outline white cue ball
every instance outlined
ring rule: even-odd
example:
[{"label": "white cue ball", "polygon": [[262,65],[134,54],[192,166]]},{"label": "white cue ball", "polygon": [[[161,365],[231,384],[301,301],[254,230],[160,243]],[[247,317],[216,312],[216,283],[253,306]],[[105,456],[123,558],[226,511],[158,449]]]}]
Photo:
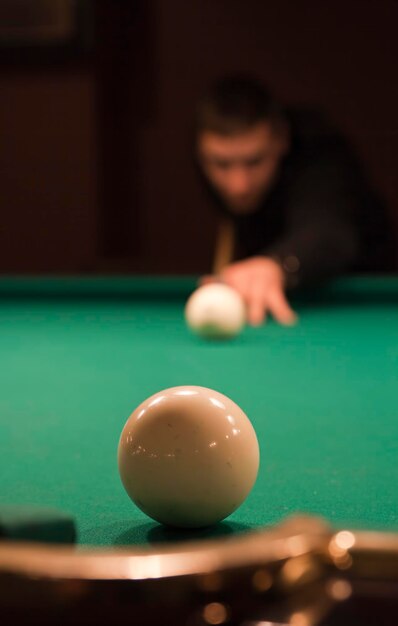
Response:
[{"label": "white cue ball", "polygon": [[230,399],[214,390],[197,386],[180,386],[161,391],[147,399],[131,414],[122,431],[118,451],[118,465],[122,482],[129,496],[142,511],[158,522],[179,528],[197,528],[209,526],[222,520],[239,507],[249,494],[256,480],[259,464],[259,446],[253,426],[243,411]]},{"label": "white cue ball", "polygon": [[244,301],[238,292],[232,288],[222,283],[213,283],[199,287],[193,292],[186,303],[185,312],[186,323],[192,331],[205,338],[210,338],[227,339],[236,336],[242,329],[246,320],[246,313]]}]

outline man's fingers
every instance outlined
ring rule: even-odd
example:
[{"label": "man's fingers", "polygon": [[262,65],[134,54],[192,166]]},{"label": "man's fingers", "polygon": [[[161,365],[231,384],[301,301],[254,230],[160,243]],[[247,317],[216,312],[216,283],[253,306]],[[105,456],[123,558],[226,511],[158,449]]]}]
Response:
[{"label": "man's fingers", "polygon": [[248,304],[248,308],[247,315],[249,324],[253,326],[259,326],[264,322],[265,318],[265,307],[263,302],[259,300],[251,300]]},{"label": "man's fingers", "polygon": [[290,306],[283,292],[278,290],[274,290],[269,294],[268,299],[268,307],[270,311],[276,320],[280,323],[286,325],[294,325],[297,321],[297,315]]},{"label": "man's fingers", "polygon": [[236,290],[247,303],[250,296],[251,290],[248,284],[248,280],[246,276],[242,276],[240,272],[234,272],[236,273],[229,272],[231,273],[221,273],[220,280],[225,284]]},{"label": "man's fingers", "polygon": [[257,326],[261,325],[265,320],[266,307],[264,299],[263,286],[259,284],[254,283],[248,291],[246,295],[247,311],[247,317],[249,325]]},{"label": "man's fingers", "polygon": [[249,324],[257,326],[263,323],[267,314],[271,313],[277,322],[287,325],[293,325],[297,320],[297,316],[288,303],[284,293],[282,269],[273,260],[262,257],[256,257],[227,266],[221,272],[221,280],[238,291],[245,301],[247,306],[247,320]]}]

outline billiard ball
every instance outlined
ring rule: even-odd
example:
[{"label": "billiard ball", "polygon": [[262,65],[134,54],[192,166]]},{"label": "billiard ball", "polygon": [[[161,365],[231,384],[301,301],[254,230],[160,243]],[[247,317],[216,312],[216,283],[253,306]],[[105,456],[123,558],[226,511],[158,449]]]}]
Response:
[{"label": "billiard ball", "polygon": [[249,494],[256,480],[259,464],[259,446],[253,426],[243,411],[228,397],[208,388],[196,386],[180,386],[161,391],[150,397],[137,407],[128,419],[121,434],[118,450],[118,464],[121,480],[130,498],[143,512],[160,523],[181,528],[198,528],[212,525],[222,520],[239,507]]},{"label": "billiard ball", "polygon": [[188,326],[192,331],[205,338],[227,339],[236,336],[242,329],[246,320],[246,314],[244,302],[239,293],[235,290],[227,285],[220,283],[211,283],[213,284],[204,285],[195,290],[188,299],[185,309],[185,318]]}]

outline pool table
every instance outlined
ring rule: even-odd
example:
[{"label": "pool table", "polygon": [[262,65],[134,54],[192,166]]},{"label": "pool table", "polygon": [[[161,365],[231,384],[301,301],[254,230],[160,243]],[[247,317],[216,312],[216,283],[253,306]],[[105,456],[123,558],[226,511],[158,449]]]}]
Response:
[{"label": "pool table", "polygon": [[[195,277],[4,278],[0,279],[0,370],[1,374],[0,415],[0,505],[48,507],[71,514],[76,522],[78,550],[90,548],[117,551],[120,546],[141,550],[189,545],[204,546],[227,539],[233,541],[279,523],[296,513],[323,518],[331,528],[396,533],[398,527],[398,279],[394,277],[348,277],[291,298],[300,320],[295,327],[282,327],[271,320],[259,328],[247,328],[232,341],[206,341],[193,335],[184,324],[184,303],[196,284]],[[261,458],[259,476],[250,497],[227,520],[210,529],[186,532],[164,528],[144,515],[126,496],[117,473],[116,453],[122,426],[138,404],[156,391],[178,385],[198,385],[213,388],[232,398],[247,413],[258,435]]]}]

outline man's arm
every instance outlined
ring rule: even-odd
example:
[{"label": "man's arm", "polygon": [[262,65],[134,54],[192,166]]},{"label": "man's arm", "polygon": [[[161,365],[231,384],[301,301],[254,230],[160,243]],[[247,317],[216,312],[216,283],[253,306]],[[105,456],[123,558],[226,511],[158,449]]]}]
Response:
[{"label": "man's arm", "polygon": [[357,256],[360,246],[359,230],[356,222],[358,195],[355,177],[349,178],[354,170],[343,154],[332,152],[303,166],[290,190],[286,215],[286,230],[282,237],[271,246],[259,251],[258,255],[230,265],[221,272],[221,279],[238,290],[247,302],[249,324],[262,324],[269,311],[279,323],[292,324],[296,317],[289,304],[286,295],[287,290],[322,281],[346,270]]},{"label": "man's arm", "polygon": [[360,190],[355,167],[344,153],[332,153],[321,157],[318,161],[304,166],[292,187],[286,209],[286,230],[282,237],[271,246],[261,251],[263,255],[276,259],[285,272],[287,289],[320,282],[340,273],[350,267],[358,256],[360,248],[360,237],[358,219]]}]

